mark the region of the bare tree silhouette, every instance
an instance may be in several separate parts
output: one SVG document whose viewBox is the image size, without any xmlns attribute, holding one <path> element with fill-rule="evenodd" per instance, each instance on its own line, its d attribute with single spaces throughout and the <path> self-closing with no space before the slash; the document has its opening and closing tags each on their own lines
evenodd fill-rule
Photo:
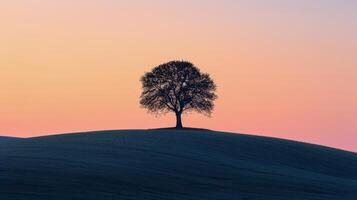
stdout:
<svg viewBox="0 0 357 200">
<path fill-rule="evenodd" d="M 151 112 L 154 113 L 161 113 L 174 112 L 176 116 L 176 128 L 182 128 L 182 115 L 184 112 L 195 111 L 210 116 L 214 107 L 213 101 L 218 97 L 215 93 L 216 85 L 210 77 L 209 74 L 201 73 L 199 69 L 191 63 L 186 61 L 170 61 L 170 62 L 162 64 L 156 67 L 150 72 L 145 73 L 141 80 L 143 90 L 140 99 L 140 104 Z"/>
</svg>

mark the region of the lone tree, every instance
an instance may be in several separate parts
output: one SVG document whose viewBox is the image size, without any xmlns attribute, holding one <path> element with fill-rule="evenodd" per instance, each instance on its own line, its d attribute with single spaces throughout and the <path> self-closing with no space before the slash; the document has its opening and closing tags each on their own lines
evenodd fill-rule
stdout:
<svg viewBox="0 0 357 200">
<path fill-rule="evenodd" d="M 199 69 L 191 63 L 186 61 L 170 61 L 170 62 L 162 64 L 156 67 L 150 72 L 145 73 L 141 79 L 143 91 L 142 91 L 140 103 L 142 107 L 147 108 L 150 112 L 159 114 L 161 113 L 174 112 L 176 116 L 176 128 L 182 128 L 182 113 L 187 112 L 194 111 L 210 116 L 214 106 L 213 102 L 217 97 L 215 93 L 216 85 L 210 77 L 209 74 L 201 73 Z"/>
</svg>

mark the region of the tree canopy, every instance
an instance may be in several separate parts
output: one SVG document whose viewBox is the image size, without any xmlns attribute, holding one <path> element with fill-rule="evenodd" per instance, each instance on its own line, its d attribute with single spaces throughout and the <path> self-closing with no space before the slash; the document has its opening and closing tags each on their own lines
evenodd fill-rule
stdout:
<svg viewBox="0 0 357 200">
<path fill-rule="evenodd" d="M 181 115 L 185 112 L 194 111 L 208 115 L 212 113 L 214 106 L 214 101 L 218 96 L 215 94 L 216 86 L 209 74 L 201 73 L 199 69 L 191 63 L 187 61 L 170 61 L 153 68 L 151 72 L 146 72 L 141 79 L 143 91 L 142 91 L 140 103 L 143 107 L 154 113 L 158 113 L 175 112 L 177 120 L 176 127 L 178 128 L 182 128 L 182 124 Z"/>
</svg>

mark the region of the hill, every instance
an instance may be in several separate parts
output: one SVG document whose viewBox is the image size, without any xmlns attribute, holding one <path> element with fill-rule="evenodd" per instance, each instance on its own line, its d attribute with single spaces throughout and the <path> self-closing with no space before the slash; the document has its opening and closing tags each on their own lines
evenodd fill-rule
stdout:
<svg viewBox="0 0 357 200">
<path fill-rule="evenodd" d="M 0 136 L 0 141 L 11 140 L 19 139 L 19 138 L 7 136 Z"/>
<path fill-rule="evenodd" d="M 160 129 L 162 130 L 138 130 L 104 131 L 47 136 L 7 141 L 0 144 L 0 199 L 5 200 L 49 200 L 78 199 L 89 200 L 93 199 L 150 200 L 207 200 L 211 199 L 228 200 L 274 200 L 320 200 L 353 200 L 357 199 L 357 154 L 349 152 L 321 146 L 274 138 L 191 129 L 185 130 Z"/>
</svg>

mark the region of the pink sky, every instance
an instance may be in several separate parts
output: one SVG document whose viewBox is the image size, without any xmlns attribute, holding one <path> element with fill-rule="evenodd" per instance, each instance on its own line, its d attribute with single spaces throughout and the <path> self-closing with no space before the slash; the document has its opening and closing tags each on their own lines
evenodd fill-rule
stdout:
<svg viewBox="0 0 357 200">
<path fill-rule="evenodd" d="M 0 86 L 0 135 L 25 137 L 66 132 L 106 129 L 135 129 L 174 126 L 174 116 L 169 115 L 156 118 L 139 107 L 140 84 L 139 77 L 160 63 L 175 59 L 190 60 L 204 71 L 211 74 L 218 86 L 218 98 L 212 118 L 194 114 L 184 116 L 184 125 L 219 130 L 262 135 L 292 139 L 357 151 L 357 20 L 357 1 L 321 0 L 312 1 L 304 0 L 298 1 L 274 0 L 260 1 L 256 0 L 190 1 L 115 1 L 111 0 L 93 1 L 19 0 L 0 2 Z"/>
</svg>

